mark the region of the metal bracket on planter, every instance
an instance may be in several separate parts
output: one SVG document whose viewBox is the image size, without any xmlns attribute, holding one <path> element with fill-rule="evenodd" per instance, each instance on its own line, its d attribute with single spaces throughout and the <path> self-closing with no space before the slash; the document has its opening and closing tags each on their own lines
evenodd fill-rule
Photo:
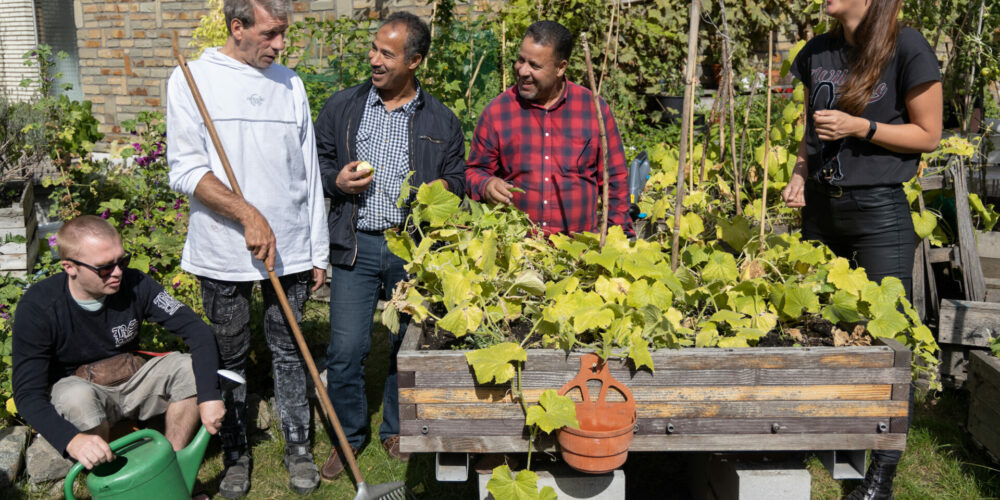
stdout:
<svg viewBox="0 0 1000 500">
<path fill-rule="evenodd" d="M 438 482 L 466 482 L 469 476 L 469 453 L 449 453 L 439 452 L 435 454 L 435 477 Z"/>
<path fill-rule="evenodd" d="M 816 454 L 835 480 L 847 480 L 864 479 L 866 468 L 866 450 L 834 450 L 818 452 Z"/>
</svg>

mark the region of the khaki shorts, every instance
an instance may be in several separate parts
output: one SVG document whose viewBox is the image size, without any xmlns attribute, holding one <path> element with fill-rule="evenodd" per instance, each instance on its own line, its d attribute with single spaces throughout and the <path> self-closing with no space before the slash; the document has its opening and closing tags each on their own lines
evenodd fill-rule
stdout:
<svg viewBox="0 0 1000 500">
<path fill-rule="evenodd" d="M 111 387 L 94 384 L 76 376 L 64 377 L 55 383 L 51 392 L 51 401 L 58 413 L 81 431 L 93 429 L 106 421 L 113 424 L 125 418 L 134 418 L 145 420 L 165 412 L 169 404 L 195 396 L 197 393 L 190 355 L 172 351 L 167 355 L 150 359 L 127 381 L 115 387 Z"/>
</svg>

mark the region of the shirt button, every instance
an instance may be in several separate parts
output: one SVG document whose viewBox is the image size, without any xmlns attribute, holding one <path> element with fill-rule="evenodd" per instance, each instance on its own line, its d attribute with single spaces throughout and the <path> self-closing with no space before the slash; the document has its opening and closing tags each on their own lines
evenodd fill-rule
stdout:
<svg viewBox="0 0 1000 500">
<path fill-rule="evenodd" d="M 543 200 L 543 204 L 546 204 L 547 206 L 548 202 L 547 200 Z"/>
<path fill-rule="evenodd" d="M 544 179 L 545 182 L 548 182 L 549 180 L 548 176 L 547 178 L 546 176 Z"/>
<path fill-rule="evenodd" d="M 543 158 L 546 160 L 550 159 L 549 158 L 549 156 L 547 155 Z"/>
<path fill-rule="evenodd" d="M 545 133 L 545 137 L 549 137 L 550 134 L 549 133 Z"/>
<path fill-rule="evenodd" d="M 542 224 L 543 226 L 547 226 L 547 222 L 543 222 Z"/>
</svg>

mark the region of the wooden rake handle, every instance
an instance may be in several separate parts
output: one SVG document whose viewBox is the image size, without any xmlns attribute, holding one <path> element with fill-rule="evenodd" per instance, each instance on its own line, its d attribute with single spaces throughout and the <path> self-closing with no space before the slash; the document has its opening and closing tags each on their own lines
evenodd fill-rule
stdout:
<svg viewBox="0 0 1000 500">
<path fill-rule="evenodd" d="M 268 276 L 309 371 L 323 410 L 334 429 L 347 462 L 358 485 L 364 482 L 355 458 L 320 377 L 315 364 L 279 279 L 275 272 L 269 269 Z M 186 59 L 178 49 L 176 30 L 173 34 L 173 52 L 184 75 L 201 116 L 225 171 L 233 192 L 239 196 L 243 197 L 236 178 L 196 83 L 188 67 Z"/>
</svg>

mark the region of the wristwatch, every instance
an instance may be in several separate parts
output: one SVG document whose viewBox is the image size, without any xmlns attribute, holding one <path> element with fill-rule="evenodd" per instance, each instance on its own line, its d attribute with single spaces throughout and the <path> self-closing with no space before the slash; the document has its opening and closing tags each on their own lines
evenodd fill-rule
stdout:
<svg viewBox="0 0 1000 500">
<path fill-rule="evenodd" d="M 877 123 L 873 120 L 869 120 L 869 128 L 865 138 L 866 141 L 870 141 L 873 137 L 876 131 L 877 127 Z"/>
</svg>

